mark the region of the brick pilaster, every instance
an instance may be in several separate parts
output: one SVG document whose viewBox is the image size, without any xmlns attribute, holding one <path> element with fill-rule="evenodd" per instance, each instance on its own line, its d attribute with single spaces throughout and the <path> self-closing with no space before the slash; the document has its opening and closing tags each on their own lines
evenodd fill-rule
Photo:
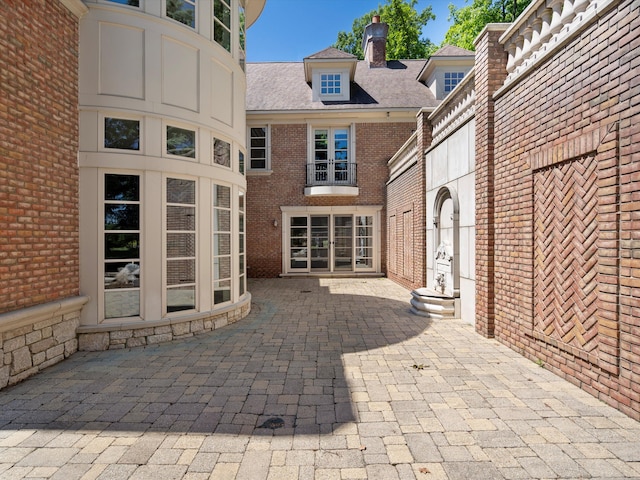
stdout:
<svg viewBox="0 0 640 480">
<path fill-rule="evenodd" d="M 507 54 L 498 42 L 499 37 L 506 30 L 507 24 L 490 24 L 485 28 L 476 41 L 475 72 L 475 80 L 476 98 L 475 102 L 476 114 L 475 158 L 476 164 L 476 295 L 476 331 L 486 337 L 493 337 L 494 333 L 495 298 L 494 285 L 494 233 L 495 229 L 494 208 L 494 102 L 492 95 L 503 83 L 506 76 Z"/>
</svg>

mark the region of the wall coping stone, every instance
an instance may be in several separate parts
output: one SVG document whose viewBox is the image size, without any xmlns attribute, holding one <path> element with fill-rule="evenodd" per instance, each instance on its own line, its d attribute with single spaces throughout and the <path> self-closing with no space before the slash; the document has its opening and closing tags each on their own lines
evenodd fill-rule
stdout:
<svg viewBox="0 0 640 480">
<path fill-rule="evenodd" d="M 78 296 L 66 298 L 58 301 L 38 305 L 0 314 L 0 333 L 26 326 L 41 321 L 80 310 L 89 300 L 89 296 Z"/>
</svg>

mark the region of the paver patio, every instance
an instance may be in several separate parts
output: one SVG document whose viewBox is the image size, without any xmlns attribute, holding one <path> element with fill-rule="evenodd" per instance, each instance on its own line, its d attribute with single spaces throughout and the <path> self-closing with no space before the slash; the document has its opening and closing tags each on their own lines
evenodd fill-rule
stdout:
<svg viewBox="0 0 640 480">
<path fill-rule="evenodd" d="M 470 324 L 460 320 L 432 321 L 409 314 L 409 292 L 387 279 L 273 279 L 250 281 L 254 311 L 244 320 L 214 332 L 148 348 L 79 354 L 20 384 L 0 391 L 0 479 L 28 478 L 77 479 L 365 479 L 640 478 L 640 424 L 493 340 L 478 336 Z"/>
</svg>

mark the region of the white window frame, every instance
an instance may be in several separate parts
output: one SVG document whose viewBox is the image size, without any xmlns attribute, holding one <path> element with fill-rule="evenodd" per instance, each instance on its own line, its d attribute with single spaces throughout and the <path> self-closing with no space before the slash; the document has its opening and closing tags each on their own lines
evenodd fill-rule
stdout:
<svg viewBox="0 0 640 480">
<path fill-rule="evenodd" d="M 168 158 L 184 160 L 184 161 L 197 162 L 199 161 L 199 154 L 200 150 L 199 145 L 199 129 L 192 125 L 176 122 L 169 122 L 163 121 L 162 132 L 162 148 L 163 156 Z M 190 157 L 168 153 L 167 142 L 167 127 L 174 127 L 195 132 L 195 148 L 194 157 Z"/>
<path fill-rule="evenodd" d="M 376 206 L 343 206 L 341 207 L 281 207 L 282 212 L 282 270 L 285 274 L 290 273 L 309 273 L 313 274 L 332 273 L 338 273 L 342 272 L 346 275 L 351 274 L 381 272 L 381 215 L 382 207 Z M 355 262 L 356 254 L 356 230 L 355 219 L 353 226 L 353 256 L 354 260 L 353 267 L 350 271 L 335 269 L 334 262 L 334 245 L 330 246 L 328 259 L 329 270 L 312 271 L 309 253 L 312 241 L 310 233 L 311 229 L 311 216 L 329 216 L 329 241 L 333 242 L 335 237 L 334 226 L 334 216 L 352 215 L 354 219 L 358 216 L 369 216 L 373 217 L 372 254 L 372 267 L 358 268 Z M 290 223 L 292 217 L 307 217 L 307 267 L 296 269 L 291 267 L 291 248 Z"/>
<path fill-rule="evenodd" d="M 238 269 L 237 273 L 238 281 L 238 289 L 239 298 L 247 294 L 247 277 L 246 273 L 247 263 L 246 238 L 247 210 L 247 201 L 246 190 L 240 189 L 238 191 L 238 223 L 237 227 L 238 243 L 238 260 L 243 259 L 242 264 L 244 268 L 240 268 L 242 262 L 238 261 Z M 240 199 L 243 199 L 241 207 L 240 203 Z"/>
<path fill-rule="evenodd" d="M 233 142 L 221 136 L 212 135 L 211 146 L 211 161 L 212 165 L 220 167 L 229 169 L 233 169 L 235 160 L 234 157 L 234 146 Z M 222 164 L 216 162 L 215 144 L 217 140 L 225 143 L 229 145 L 229 164 L 227 165 Z"/>
<path fill-rule="evenodd" d="M 235 42 L 233 33 L 234 31 L 234 23 L 236 20 L 233 13 L 233 0 L 219 0 L 223 5 L 229 9 L 230 21 L 230 27 L 228 28 L 224 24 L 215 14 L 215 2 L 218 0 L 211 0 L 212 16 L 212 42 L 221 47 L 227 52 L 232 53 L 233 51 Z M 218 28 L 221 28 L 229 34 L 229 46 L 228 48 L 224 45 L 216 40 L 215 33 Z"/>
<path fill-rule="evenodd" d="M 326 125 L 324 124 L 308 124 L 308 140 L 307 165 L 315 165 L 315 132 L 318 130 L 327 130 L 329 134 L 328 142 L 329 140 L 328 161 L 334 163 L 335 161 L 335 145 L 334 141 L 335 137 L 335 132 L 338 130 L 347 130 L 348 134 L 348 141 L 347 164 L 350 165 L 356 163 L 355 148 L 355 124 L 342 125 L 338 123 Z M 350 172 L 349 168 L 352 168 L 348 166 L 348 172 Z"/>
<path fill-rule="evenodd" d="M 460 71 L 445 71 L 443 77 L 443 90 L 445 94 L 447 94 L 454 90 L 459 83 L 464 79 L 465 73 Z M 449 85 L 446 83 L 449 82 Z M 449 76 L 449 78 L 446 77 Z"/>
<path fill-rule="evenodd" d="M 144 173 L 140 171 L 105 170 L 101 169 L 98 172 L 99 177 L 98 190 L 99 208 L 98 237 L 98 243 L 97 248 L 99 252 L 97 273 L 99 278 L 98 313 L 98 323 L 106 324 L 113 323 L 121 323 L 124 318 L 127 322 L 134 318 L 144 319 L 144 287 L 145 275 L 143 270 L 137 289 L 139 296 L 139 311 L 137 316 L 117 317 L 106 317 L 106 310 L 105 293 L 110 290 L 105 289 L 104 280 L 106 274 L 105 267 L 106 262 L 105 253 L 105 232 L 107 232 L 104 225 L 105 211 L 105 205 L 109 203 L 118 203 L 139 204 L 139 229 L 137 230 L 139 237 L 139 255 L 138 260 L 141 270 L 144 268 L 143 262 L 145 242 L 144 235 L 145 228 L 144 221 L 144 205 L 143 201 L 144 197 Z M 109 201 L 105 200 L 105 193 L 106 189 L 105 182 L 106 175 L 116 175 L 137 176 L 139 180 L 139 194 L 138 201 Z"/>
<path fill-rule="evenodd" d="M 111 4 L 120 5 L 118 6 L 139 10 L 144 10 L 144 3 L 143 5 L 144 0 L 139 0 L 139 4 L 136 8 L 136 6 L 129 5 L 125 3 L 120 3 L 116 0 L 100 0 L 100 3 L 107 4 Z"/>
<path fill-rule="evenodd" d="M 122 114 L 118 112 L 100 112 L 98 122 L 98 151 L 102 152 L 121 153 L 136 155 L 144 155 L 144 120 L 142 116 L 138 116 L 127 114 Z M 127 149 L 121 149 L 105 147 L 105 124 L 106 118 L 112 118 L 126 120 L 133 120 L 139 122 L 139 150 Z"/>
<path fill-rule="evenodd" d="M 234 301 L 235 289 L 235 279 L 237 272 L 235 263 L 237 252 L 235 245 L 236 241 L 235 235 L 238 233 L 237 220 L 234 215 L 235 205 L 235 189 L 232 185 L 215 180 L 210 184 L 211 194 L 211 203 L 210 207 L 211 223 L 211 255 L 210 259 L 211 269 L 211 301 L 213 309 L 222 305 L 226 305 Z M 221 233 L 229 235 L 229 254 L 217 254 L 214 250 L 215 243 L 214 236 Z M 229 189 L 229 207 L 225 207 L 215 206 L 214 202 L 215 200 L 214 187 L 223 187 Z M 220 230 L 216 230 L 215 225 L 214 217 L 217 210 L 229 212 L 229 231 Z M 216 279 L 215 266 L 216 258 L 225 258 L 229 256 L 229 277 L 225 277 Z M 216 303 L 215 298 L 216 289 L 215 282 L 229 282 L 229 300 L 220 303 Z"/>
<path fill-rule="evenodd" d="M 247 127 L 247 153 L 245 163 L 247 174 L 265 173 L 271 173 L 271 126 L 267 123 L 262 125 L 253 125 Z M 252 137 L 251 132 L 252 128 L 265 128 L 265 168 L 253 168 L 251 161 L 251 153 L 252 149 L 251 144 Z"/>
<path fill-rule="evenodd" d="M 350 83 L 349 68 L 314 68 L 312 75 L 312 95 L 313 101 L 348 101 L 350 98 Z M 322 94 L 322 77 L 325 75 L 338 75 L 340 78 L 341 92 L 338 94 L 334 93 L 328 94 Z"/>
<path fill-rule="evenodd" d="M 182 2 L 194 7 L 194 25 L 192 26 L 179 21 L 168 15 L 166 11 L 166 0 L 162 1 L 162 6 L 164 17 L 178 24 L 192 29 L 197 32 L 198 28 L 198 4 L 197 0 L 182 0 Z"/>
<path fill-rule="evenodd" d="M 168 317 L 181 315 L 199 310 L 199 305 L 200 297 L 199 293 L 198 230 L 200 209 L 198 204 L 199 198 L 199 183 L 198 178 L 173 174 L 163 174 L 162 179 L 162 311 L 164 316 Z M 169 178 L 174 179 L 180 179 L 195 182 L 195 204 L 193 205 L 195 212 L 194 226 L 196 230 L 190 231 L 174 231 L 181 233 L 193 233 L 195 236 L 195 263 L 194 282 L 185 284 L 179 286 L 194 286 L 195 308 L 182 310 L 174 312 L 167 312 L 167 292 L 170 287 L 167 283 L 167 266 L 168 262 L 167 249 L 167 235 L 173 231 L 167 230 L 167 207 L 171 205 L 188 205 L 186 204 L 169 204 L 167 201 L 167 181 Z M 177 257 L 170 260 L 183 259 L 187 259 L 192 257 Z"/>
</svg>

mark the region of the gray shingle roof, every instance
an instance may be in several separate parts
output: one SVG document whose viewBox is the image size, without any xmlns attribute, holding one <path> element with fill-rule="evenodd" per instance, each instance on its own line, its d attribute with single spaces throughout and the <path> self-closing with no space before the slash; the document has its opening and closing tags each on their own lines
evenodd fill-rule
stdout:
<svg viewBox="0 0 640 480">
<path fill-rule="evenodd" d="M 321 51 L 306 57 L 306 59 L 356 59 L 356 56 L 333 47 L 329 47 Z"/>
<path fill-rule="evenodd" d="M 357 63 L 354 81 L 351 85 L 351 100 L 347 102 L 313 102 L 311 85 L 305 81 L 304 64 L 300 62 L 248 63 L 246 68 L 247 84 L 247 111 L 282 111 L 360 109 L 384 109 L 436 107 L 440 103 L 426 86 L 415 79 L 425 64 L 425 60 L 388 61 L 388 68 L 369 68 L 364 60 Z"/>
<path fill-rule="evenodd" d="M 432 55 L 432 57 L 447 56 L 447 57 L 458 56 L 463 56 L 461 57 L 470 56 L 474 56 L 475 52 L 456 46 L 450 45 L 444 45 Z"/>
</svg>

